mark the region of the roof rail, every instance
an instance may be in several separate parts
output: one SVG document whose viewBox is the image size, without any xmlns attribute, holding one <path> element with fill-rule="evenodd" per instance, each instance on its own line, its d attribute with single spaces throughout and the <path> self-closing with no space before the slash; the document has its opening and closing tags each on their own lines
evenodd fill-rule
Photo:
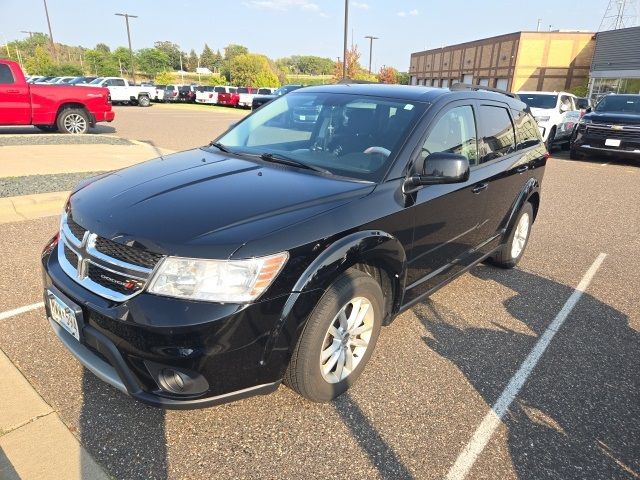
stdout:
<svg viewBox="0 0 640 480">
<path fill-rule="evenodd" d="M 461 83 L 457 83 L 450 86 L 449 89 L 452 91 L 456 91 L 469 90 L 478 91 L 480 90 L 493 92 L 503 94 L 510 97 L 515 99 L 519 99 L 519 96 L 517 94 L 509 92 L 499 89 L 486 86 L 478 85 L 473 85 Z"/>
</svg>

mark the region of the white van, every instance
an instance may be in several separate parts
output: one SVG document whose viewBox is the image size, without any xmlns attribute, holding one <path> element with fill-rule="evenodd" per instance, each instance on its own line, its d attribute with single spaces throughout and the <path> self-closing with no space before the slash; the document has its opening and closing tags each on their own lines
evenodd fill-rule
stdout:
<svg viewBox="0 0 640 480">
<path fill-rule="evenodd" d="M 568 145 L 573 129 L 569 125 L 575 123 L 576 111 L 579 117 L 579 111 L 576 105 L 576 99 L 575 95 L 565 92 L 530 92 L 524 91 L 517 93 L 521 100 L 529 106 L 534 117 L 537 123 L 548 150 L 550 151 L 553 145 L 559 143 Z"/>
</svg>

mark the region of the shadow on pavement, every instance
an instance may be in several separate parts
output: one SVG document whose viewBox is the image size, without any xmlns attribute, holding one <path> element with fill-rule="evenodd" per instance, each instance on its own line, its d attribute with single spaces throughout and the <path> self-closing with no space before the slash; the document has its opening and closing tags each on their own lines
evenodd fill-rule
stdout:
<svg viewBox="0 0 640 480">
<path fill-rule="evenodd" d="M 386 479 L 405 480 L 414 478 L 392 449 L 351 397 L 349 393 L 345 393 L 331 403 L 358 443 L 360 447 L 366 454 L 379 473 L 381 478 Z"/>
<path fill-rule="evenodd" d="M 20 480 L 20 477 L 14 468 L 10 461 L 5 454 L 2 448 L 0 446 L 0 479 L 5 480 Z"/>
<path fill-rule="evenodd" d="M 29 134 L 27 135 L 36 134 L 51 134 L 40 130 L 35 127 L 29 126 L 2 126 L 0 129 L 0 135 L 4 134 L 6 135 Z M 99 123 L 94 127 L 89 129 L 87 133 L 92 134 L 111 134 L 116 132 L 115 127 L 108 125 Z M 61 136 L 65 134 L 60 133 Z"/>
<path fill-rule="evenodd" d="M 515 471 L 520 479 L 585 479 L 640 478 L 640 334 L 629 327 L 626 315 L 585 293 L 557 334 L 503 420 L 508 430 L 508 446 Z M 470 325 L 446 308 L 432 301 L 414 307 L 414 311 L 433 338 L 423 338 L 429 347 L 455 364 L 489 405 L 493 405 L 510 379 L 553 317 L 572 293 L 574 288 L 520 270 L 500 271 L 486 267 L 477 267 L 472 273 L 480 279 L 499 283 L 515 292 L 505 303 L 508 312 L 536 335 L 520 333 L 494 322 L 495 328 L 478 328 Z"/>
<path fill-rule="evenodd" d="M 84 369 L 82 382 L 83 400 L 79 421 L 81 443 L 99 464 L 105 468 L 110 476 L 117 479 L 132 479 L 163 480 L 168 478 L 168 469 L 165 433 L 165 415 L 164 410 L 149 406 L 128 397 L 95 377 L 92 373 Z"/>
</svg>

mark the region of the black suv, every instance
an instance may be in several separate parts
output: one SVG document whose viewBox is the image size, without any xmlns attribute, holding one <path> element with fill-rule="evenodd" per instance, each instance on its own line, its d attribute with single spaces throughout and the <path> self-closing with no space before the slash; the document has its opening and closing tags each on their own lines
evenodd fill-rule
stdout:
<svg viewBox="0 0 640 480">
<path fill-rule="evenodd" d="M 640 95 L 625 95 L 611 94 L 602 98 L 593 110 L 587 108 L 587 113 L 581 118 L 573 133 L 571 141 L 570 154 L 570 159 L 578 159 L 591 154 L 604 154 L 610 156 L 629 159 L 640 159 Z"/>
<path fill-rule="evenodd" d="M 303 88 L 277 99 L 245 118 L 208 146 L 164 157 L 88 180 L 74 189 L 64 209 L 59 232 L 43 250 L 46 313 L 56 334 L 81 363 L 106 382 L 140 400 L 168 408 L 194 408 L 273 391 L 282 382 L 312 401 L 329 401 L 344 392 L 359 377 L 371 355 L 383 325 L 484 259 L 503 268 L 514 267 L 523 255 L 540 202 L 540 188 L 547 155 L 536 124 L 524 104 L 510 95 L 457 86 L 455 90 L 385 85 L 337 85 Z M 312 126 L 290 121 L 292 112 L 301 107 L 318 107 Z"/>
</svg>

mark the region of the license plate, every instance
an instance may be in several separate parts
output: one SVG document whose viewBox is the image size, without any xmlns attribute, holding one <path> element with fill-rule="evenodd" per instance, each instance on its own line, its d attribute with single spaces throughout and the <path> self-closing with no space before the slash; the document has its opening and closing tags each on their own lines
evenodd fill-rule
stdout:
<svg viewBox="0 0 640 480">
<path fill-rule="evenodd" d="M 606 139 L 605 142 L 605 146 L 618 147 L 621 145 L 621 140 L 619 139 Z"/>
<path fill-rule="evenodd" d="M 304 121 L 306 120 L 306 116 L 304 115 L 299 115 L 299 119 L 300 121 Z"/>
<path fill-rule="evenodd" d="M 52 292 L 49 290 L 47 293 L 47 299 L 51 318 L 67 331 L 69 333 L 78 340 L 80 340 L 80 334 L 74 309 L 66 304 Z"/>
</svg>

